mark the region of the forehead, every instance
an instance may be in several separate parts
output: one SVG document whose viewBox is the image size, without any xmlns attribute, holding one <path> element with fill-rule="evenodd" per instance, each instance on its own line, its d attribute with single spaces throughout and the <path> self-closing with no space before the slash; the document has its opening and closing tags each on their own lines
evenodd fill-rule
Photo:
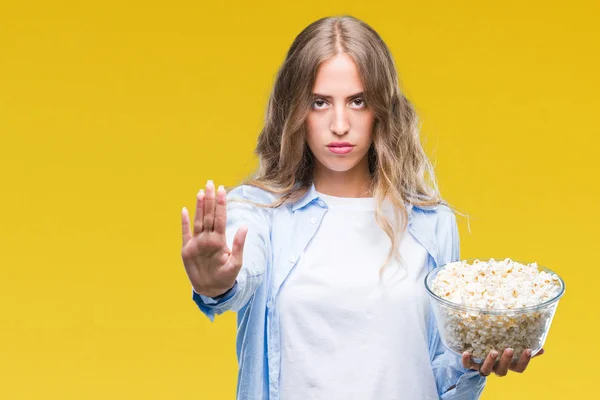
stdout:
<svg viewBox="0 0 600 400">
<path fill-rule="evenodd" d="M 326 95 L 337 95 L 344 96 L 348 94 L 363 91 L 363 85 L 359 73 L 358 68 L 352 58 L 346 54 L 340 54 L 322 63 L 318 70 L 316 80 L 313 89 L 314 92 Z"/>
</svg>

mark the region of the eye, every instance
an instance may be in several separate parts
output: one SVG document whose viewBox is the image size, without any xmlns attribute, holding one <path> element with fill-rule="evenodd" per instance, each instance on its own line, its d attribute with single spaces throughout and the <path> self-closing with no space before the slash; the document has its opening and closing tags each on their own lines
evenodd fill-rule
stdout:
<svg viewBox="0 0 600 400">
<path fill-rule="evenodd" d="M 320 109 L 321 107 L 325 102 L 325 101 L 318 99 L 313 102 L 313 108 L 315 108 Z"/>
<path fill-rule="evenodd" d="M 357 98 L 352 101 L 353 104 L 359 106 L 357 107 L 361 108 L 365 106 L 365 103 L 363 99 L 361 98 Z M 358 101 L 358 105 L 357 103 Z"/>
</svg>

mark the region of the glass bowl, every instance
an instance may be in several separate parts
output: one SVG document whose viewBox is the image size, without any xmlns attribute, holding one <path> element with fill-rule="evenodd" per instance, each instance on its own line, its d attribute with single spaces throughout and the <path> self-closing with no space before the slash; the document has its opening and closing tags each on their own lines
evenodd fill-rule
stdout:
<svg viewBox="0 0 600 400">
<path fill-rule="evenodd" d="M 517 360 L 526 348 L 532 349 L 532 356 L 538 353 L 544 344 L 560 298 L 565 294 L 565 284 L 562 278 L 547 268 L 538 266 L 538 270 L 553 274 L 558 278 L 560 289 L 554 297 L 538 305 L 521 308 L 501 309 L 481 308 L 459 304 L 440 297 L 431 288 L 434 280 L 439 272 L 446 268 L 447 264 L 438 267 L 429 272 L 425 278 L 425 286 L 443 344 L 454 353 L 461 355 L 465 351 L 469 351 L 475 362 L 479 363 L 486 358 L 491 350 L 497 350 L 501 355 L 506 348 L 514 349 L 513 360 Z M 491 260 L 502 261 L 504 259 L 486 258 L 460 260 L 471 264 L 475 261 L 487 262 Z M 510 259 L 514 262 L 527 265 L 526 263 Z"/>
</svg>

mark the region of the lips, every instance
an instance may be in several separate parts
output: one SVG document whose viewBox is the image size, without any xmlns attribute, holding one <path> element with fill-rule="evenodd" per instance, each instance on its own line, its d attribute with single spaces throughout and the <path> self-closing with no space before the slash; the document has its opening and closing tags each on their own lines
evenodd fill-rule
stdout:
<svg viewBox="0 0 600 400">
<path fill-rule="evenodd" d="M 328 149 L 333 153 L 338 154 L 345 154 L 349 153 L 353 150 L 354 146 L 350 145 L 339 145 L 335 144 L 337 145 L 328 145 Z"/>
<path fill-rule="evenodd" d="M 327 147 L 353 147 L 355 146 L 350 143 L 346 142 L 332 142 L 327 145 Z"/>
</svg>

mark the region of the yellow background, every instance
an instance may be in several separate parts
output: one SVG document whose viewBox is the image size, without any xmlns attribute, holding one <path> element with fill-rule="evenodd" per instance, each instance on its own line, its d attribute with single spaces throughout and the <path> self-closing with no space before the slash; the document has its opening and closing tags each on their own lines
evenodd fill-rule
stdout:
<svg viewBox="0 0 600 400">
<path fill-rule="evenodd" d="M 459 218 L 463 258 L 494 256 L 537 262 L 558 272 L 567 282 L 567 292 L 560 304 L 542 356 L 534 359 L 525 373 L 490 378 L 482 399 L 592 398 L 598 374 L 595 352 L 598 325 L 597 292 L 598 212 L 599 2 L 355 1 L 283 2 L 116 2 L 0 2 L 0 159 L 1 177 L 0 246 L 0 399 L 233 399 L 236 385 L 235 314 L 225 314 L 212 324 L 196 309 L 180 258 L 180 212 L 183 205 L 193 210 L 196 191 L 211 177 L 217 184 L 234 185 L 257 165 L 253 151 L 274 77 L 293 38 L 310 22 L 327 15 L 349 13 L 372 25 L 392 49 L 406 94 L 421 114 L 423 143 L 435 163 L 442 193 L 453 205 L 470 215 L 470 235 L 465 218 Z"/>
</svg>

